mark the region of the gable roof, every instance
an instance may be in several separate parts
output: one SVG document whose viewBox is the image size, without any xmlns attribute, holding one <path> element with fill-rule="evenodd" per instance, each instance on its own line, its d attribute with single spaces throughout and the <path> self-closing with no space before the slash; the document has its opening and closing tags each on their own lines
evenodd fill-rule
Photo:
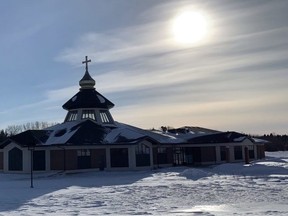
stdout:
<svg viewBox="0 0 288 216">
<path fill-rule="evenodd" d="M 46 142 L 49 136 L 50 132 L 51 131 L 39 130 L 28 130 L 26 131 L 10 137 L 5 141 L 2 143 L 0 147 L 3 148 L 7 145 L 12 141 L 24 147 L 34 146 L 39 145 Z"/>
</svg>

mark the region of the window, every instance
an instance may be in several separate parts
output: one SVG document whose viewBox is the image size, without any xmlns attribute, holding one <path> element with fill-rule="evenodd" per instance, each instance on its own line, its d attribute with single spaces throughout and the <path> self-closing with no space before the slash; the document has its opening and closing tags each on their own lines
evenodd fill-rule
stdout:
<svg viewBox="0 0 288 216">
<path fill-rule="evenodd" d="M 167 152 L 167 148 L 165 147 L 158 147 L 157 150 L 157 164 L 166 164 L 168 163 Z"/>
<path fill-rule="evenodd" d="M 250 159 L 254 159 L 255 158 L 254 151 L 254 146 L 253 145 L 249 145 L 248 147 L 247 145 L 248 149 L 249 157 Z"/>
<path fill-rule="evenodd" d="M 9 164 L 9 165 L 8 169 L 12 171 L 22 171 L 23 169 L 23 155 L 22 150 L 19 149 L 15 147 L 14 148 L 10 150 L 8 154 L 9 158 L 8 160 Z"/>
<path fill-rule="evenodd" d="M 137 167 L 150 166 L 150 150 L 149 146 L 142 144 L 138 144 L 140 145 L 137 145 L 135 150 L 136 156 L 136 165 Z"/>
<path fill-rule="evenodd" d="M 167 148 L 163 147 L 159 147 L 157 150 L 158 153 L 167 153 Z"/>
<path fill-rule="evenodd" d="M 254 150 L 254 146 L 253 145 L 249 145 L 248 147 L 247 145 L 248 150 Z"/>
<path fill-rule="evenodd" d="M 77 120 L 77 111 L 71 111 L 67 114 L 66 121 L 73 121 Z"/>
<path fill-rule="evenodd" d="M 44 150 L 39 150 L 41 151 L 33 151 L 33 170 L 38 170 L 36 171 L 45 170 L 46 161 L 45 152 Z"/>
<path fill-rule="evenodd" d="M 93 110 L 83 110 L 82 115 L 82 119 L 90 119 L 95 120 L 95 111 Z"/>
<path fill-rule="evenodd" d="M 77 150 L 77 157 L 78 155 L 77 160 L 78 158 L 77 163 L 77 168 L 80 169 L 87 169 L 91 168 L 91 161 L 90 150 L 88 149 L 79 149 L 81 150 Z"/>
<path fill-rule="evenodd" d="M 112 117 L 111 117 L 109 112 L 104 110 L 101 110 L 100 113 L 101 122 L 104 123 L 112 123 L 113 121 L 112 122 Z"/>
<path fill-rule="evenodd" d="M 90 156 L 90 150 L 88 149 L 82 149 L 77 151 L 77 155 L 78 157 L 85 156 Z"/>
<path fill-rule="evenodd" d="M 243 159 L 242 154 L 242 146 L 235 146 L 234 148 L 234 152 L 235 160 L 239 160 Z"/>
<path fill-rule="evenodd" d="M 221 161 L 223 161 L 227 160 L 227 154 L 229 153 L 229 149 L 225 146 L 221 146 L 220 149 Z"/>
<path fill-rule="evenodd" d="M 150 150 L 149 146 L 143 145 L 145 144 L 141 144 L 136 146 L 136 151 L 135 149 L 136 154 L 150 154 Z"/>
</svg>

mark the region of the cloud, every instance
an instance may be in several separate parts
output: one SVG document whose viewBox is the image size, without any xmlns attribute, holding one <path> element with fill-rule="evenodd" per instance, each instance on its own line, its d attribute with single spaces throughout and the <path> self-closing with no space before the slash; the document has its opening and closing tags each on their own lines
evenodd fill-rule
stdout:
<svg viewBox="0 0 288 216">
<path fill-rule="evenodd" d="M 212 29 L 210 38 L 202 43 L 189 46 L 179 45 L 172 39 L 169 30 L 170 20 L 176 13 L 190 1 L 181 1 L 180 5 L 174 2 L 159 5 L 138 15 L 142 20 L 141 24 L 135 24 L 127 27 L 111 29 L 104 32 L 87 32 L 75 40 L 74 44 L 62 50 L 55 59 L 75 66 L 86 54 L 92 59 L 92 63 L 89 67 L 89 71 L 96 81 L 96 89 L 117 105 L 112 111 L 118 120 L 145 127 L 166 124 L 178 126 L 193 124 L 218 128 L 236 128 L 245 127 L 249 121 L 249 128 L 264 124 L 267 128 L 270 122 L 274 126 L 275 119 L 281 120 L 281 116 L 287 120 L 287 116 L 281 107 L 287 107 L 288 100 L 286 96 L 288 92 L 286 85 L 288 60 L 288 41 L 283 35 L 288 34 L 288 28 L 279 24 L 269 26 L 262 22 L 256 23 L 252 18 L 255 14 L 262 15 L 271 9 L 271 4 L 253 4 L 225 1 L 227 4 L 220 4 L 208 1 L 193 6 L 211 13 Z M 44 107 L 48 109 L 56 108 L 77 93 L 79 87 L 76 82 L 60 89 L 52 89 L 45 92 L 45 98 L 41 102 L 24 106 L 16 109 L 28 109 L 32 107 Z M 274 116 L 271 110 L 278 111 Z M 250 20 L 248 24 L 245 20 Z"/>
</svg>

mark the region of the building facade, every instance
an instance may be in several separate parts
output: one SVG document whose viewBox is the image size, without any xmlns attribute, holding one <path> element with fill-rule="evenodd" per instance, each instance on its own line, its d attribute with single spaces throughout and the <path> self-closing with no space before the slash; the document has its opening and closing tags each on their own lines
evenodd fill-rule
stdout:
<svg viewBox="0 0 288 216">
<path fill-rule="evenodd" d="M 80 88 L 79 92 L 66 102 L 63 107 L 67 112 L 64 122 L 43 130 L 29 130 L 11 137 L 0 144 L 0 171 L 6 172 L 29 173 L 32 167 L 34 171 L 70 171 L 91 169 L 96 170 L 128 170 L 151 169 L 170 166 L 181 165 L 193 166 L 215 164 L 231 162 L 247 162 L 265 157 L 264 150 L 264 143 L 257 142 L 252 138 L 236 132 L 222 132 L 192 127 L 187 127 L 171 130 L 146 130 L 114 121 L 113 117 L 109 111 L 115 105 L 95 89 L 95 80 L 90 76 L 87 65 L 89 61 L 86 56 L 86 70 L 84 76 L 79 82 Z"/>
</svg>

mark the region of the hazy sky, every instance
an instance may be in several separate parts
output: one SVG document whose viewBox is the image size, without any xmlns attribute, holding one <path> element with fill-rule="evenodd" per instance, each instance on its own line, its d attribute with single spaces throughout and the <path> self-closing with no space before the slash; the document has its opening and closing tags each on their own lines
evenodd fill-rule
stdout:
<svg viewBox="0 0 288 216">
<path fill-rule="evenodd" d="M 63 122 L 66 112 L 61 106 L 77 92 L 79 88 L 78 83 L 84 73 L 85 68 L 81 63 L 87 54 L 92 60 L 88 70 L 96 81 L 96 89 L 116 105 L 111 111 L 114 120 L 145 128 L 157 128 L 162 125 L 178 127 L 186 125 L 204 127 L 226 131 L 231 130 L 248 133 L 259 134 L 273 132 L 283 134 L 288 132 L 288 0 L 190 0 L 186 1 L 136 0 L 10 0 L 0 2 L 0 99 L 0 128 L 5 129 L 8 125 L 19 124 L 35 121 Z M 183 11 L 201 11 L 205 16 L 207 23 L 207 35 L 200 42 L 187 44 L 175 40 L 171 32 L 173 20 Z"/>
</svg>

